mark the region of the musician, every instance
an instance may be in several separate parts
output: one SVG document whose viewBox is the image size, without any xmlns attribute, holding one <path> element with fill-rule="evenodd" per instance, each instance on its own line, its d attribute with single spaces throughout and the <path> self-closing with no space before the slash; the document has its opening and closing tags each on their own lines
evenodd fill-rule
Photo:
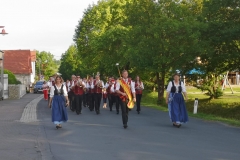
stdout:
<svg viewBox="0 0 240 160">
<path fill-rule="evenodd" d="M 85 108 L 88 104 L 88 99 L 87 101 L 88 96 L 87 93 L 88 95 L 87 90 L 87 86 L 85 90 L 84 89 L 83 100 L 83 105 Z M 85 78 L 83 78 L 83 81 L 86 85 L 87 83 L 87 79 Z"/>
<path fill-rule="evenodd" d="M 95 103 L 94 100 L 94 81 L 93 77 L 90 76 L 88 83 L 87 82 L 88 97 L 89 110 L 92 111 L 94 110 Z"/>
<path fill-rule="evenodd" d="M 112 111 L 112 107 L 113 103 L 111 93 L 111 88 L 113 84 L 112 83 L 112 78 L 110 77 L 109 76 L 108 80 L 105 85 L 106 90 L 107 94 L 107 97 L 109 105 L 110 111 Z"/>
<path fill-rule="evenodd" d="M 132 102 L 128 100 L 133 100 L 133 102 L 137 102 L 136 101 L 135 87 L 134 84 L 128 77 L 128 72 L 127 70 L 123 70 L 122 73 L 122 78 L 119 80 L 118 81 L 116 85 L 116 91 L 119 95 L 120 99 L 120 104 L 122 112 L 122 118 L 123 126 L 125 129 L 129 126 L 127 125 L 128 119 L 128 107 L 130 107 L 128 103 L 128 102 Z M 126 94 L 128 93 L 127 90 L 128 90 L 132 93 Z M 125 90 L 124 88 L 125 86 Z"/>
<path fill-rule="evenodd" d="M 102 94 L 103 104 L 103 108 L 107 108 L 107 98 L 108 94 L 106 90 L 106 88 L 103 88 Z"/>
<path fill-rule="evenodd" d="M 74 94 L 74 102 L 77 115 L 81 114 L 82 108 L 82 104 L 84 92 L 85 87 L 86 89 L 86 85 L 79 77 L 81 76 L 77 76 L 77 80 L 78 79 L 74 86 L 72 87 Z"/>
<path fill-rule="evenodd" d="M 120 99 L 117 92 L 116 91 L 116 84 L 117 84 L 115 79 L 113 77 L 112 79 L 112 85 L 110 91 L 111 89 L 111 96 L 112 102 L 115 102 L 116 108 L 116 113 L 119 114 L 119 105 Z M 113 106 L 113 103 L 112 104 Z"/>
<path fill-rule="evenodd" d="M 104 86 L 103 80 L 102 82 L 100 79 L 100 74 L 98 74 L 95 76 L 94 85 L 94 92 L 95 108 L 96 114 L 100 114 L 100 105 L 102 97 L 102 89 Z"/>
<path fill-rule="evenodd" d="M 139 115 L 141 110 L 140 105 L 142 96 L 142 92 L 144 88 L 143 82 L 141 80 L 139 76 L 136 76 L 135 83 L 136 97 L 137 110 L 136 110 L 138 113 Z"/>
<path fill-rule="evenodd" d="M 69 103 L 71 111 L 75 112 L 73 111 L 75 111 L 74 98 L 74 93 L 72 89 L 73 85 L 74 86 L 76 82 L 76 76 L 74 75 L 71 76 L 71 81 L 67 83 L 68 93 Z"/>
</svg>

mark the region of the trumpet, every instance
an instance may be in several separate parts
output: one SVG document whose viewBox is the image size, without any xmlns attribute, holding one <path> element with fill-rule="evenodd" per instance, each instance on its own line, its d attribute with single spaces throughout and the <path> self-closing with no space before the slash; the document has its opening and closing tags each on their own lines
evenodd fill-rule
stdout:
<svg viewBox="0 0 240 160">
<path fill-rule="evenodd" d="M 84 89 L 85 86 L 82 81 L 83 80 L 78 80 L 77 84 L 79 87 L 83 87 Z"/>
<path fill-rule="evenodd" d="M 98 82 L 97 80 L 96 86 L 99 88 L 103 88 L 102 83 L 102 81 L 100 79 Z"/>
</svg>

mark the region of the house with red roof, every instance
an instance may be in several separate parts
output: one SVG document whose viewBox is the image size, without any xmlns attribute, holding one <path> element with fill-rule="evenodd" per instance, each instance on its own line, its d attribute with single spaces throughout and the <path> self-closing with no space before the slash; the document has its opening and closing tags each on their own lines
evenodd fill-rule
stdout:
<svg viewBox="0 0 240 160">
<path fill-rule="evenodd" d="M 34 82 L 35 74 L 35 69 L 36 55 L 36 51 L 24 50 L 5 50 L 4 53 L 4 69 L 6 69 L 12 72 L 21 83 L 27 85 L 27 86 Z"/>
</svg>

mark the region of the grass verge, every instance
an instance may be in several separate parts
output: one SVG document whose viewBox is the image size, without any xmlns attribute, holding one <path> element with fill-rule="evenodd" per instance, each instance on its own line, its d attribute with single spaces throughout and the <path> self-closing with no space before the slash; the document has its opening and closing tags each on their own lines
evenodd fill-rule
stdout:
<svg viewBox="0 0 240 160">
<path fill-rule="evenodd" d="M 230 125 L 240 127 L 240 111 L 239 94 L 234 96 L 225 95 L 220 99 L 217 99 L 210 102 L 208 102 L 205 95 L 201 94 L 197 95 L 198 94 L 189 94 L 189 101 L 186 103 L 188 111 L 189 116 L 192 117 L 199 118 L 208 121 L 215 121 L 224 123 Z M 141 105 L 166 112 L 168 111 L 167 105 L 157 105 L 157 93 L 155 92 L 144 92 L 143 95 Z M 200 103 L 198 110 L 198 114 L 194 114 L 192 113 L 193 111 L 194 97 L 198 97 L 199 99 L 199 105 Z"/>
</svg>

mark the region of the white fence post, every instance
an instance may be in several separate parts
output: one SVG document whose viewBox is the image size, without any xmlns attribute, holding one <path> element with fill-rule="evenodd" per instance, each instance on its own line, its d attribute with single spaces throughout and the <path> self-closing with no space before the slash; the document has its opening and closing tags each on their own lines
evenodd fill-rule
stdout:
<svg viewBox="0 0 240 160">
<path fill-rule="evenodd" d="M 197 114 L 198 104 L 198 98 L 196 98 L 195 97 L 194 106 L 193 114 Z"/>
</svg>

